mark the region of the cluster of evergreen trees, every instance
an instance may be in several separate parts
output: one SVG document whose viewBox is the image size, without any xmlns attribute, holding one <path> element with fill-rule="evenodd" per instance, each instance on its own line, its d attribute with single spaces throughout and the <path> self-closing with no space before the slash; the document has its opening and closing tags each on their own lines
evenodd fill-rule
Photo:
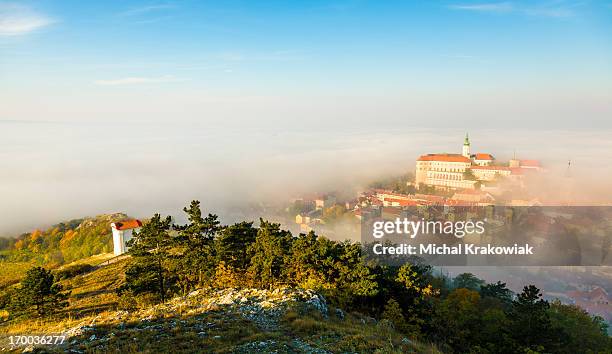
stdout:
<svg viewBox="0 0 612 354">
<path fill-rule="evenodd" d="M 430 266 L 423 264 L 410 264 L 394 267 L 363 261 L 360 244 L 348 242 L 335 242 L 311 233 L 294 236 L 276 224 L 261 220 L 258 228 L 249 221 L 223 227 L 216 215 L 203 216 L 198 201 L 185 208 L 188 224 L 175 226 L 169 217 L 163 219 L 158 213 L 137 233 L 131 243 L 132 261 L 126 272 L 126 283 L 122 291 L 137 295 L 147 294 L 162 302 L 176 294 L 185 294 L 198 287 L 251 287 L 266 288 L 287 285 L 317 290 L 326 296 L 332 304 L 347 310 L 365 313 L 385 321 L 412 338 L 434 341 L 444 349 L 457 352 L 566 352 L 612 352 L 612 342 L 607 335 L 607 326 L 601 318 L 591 316 L 578 307 L 543 301 L 541 291 L 534 286 L 527 286 L 516 296 L 502 283 L 487 284 L 469 274 L 463 274 L 452 281 L 433 274 Z"/>
</svg>

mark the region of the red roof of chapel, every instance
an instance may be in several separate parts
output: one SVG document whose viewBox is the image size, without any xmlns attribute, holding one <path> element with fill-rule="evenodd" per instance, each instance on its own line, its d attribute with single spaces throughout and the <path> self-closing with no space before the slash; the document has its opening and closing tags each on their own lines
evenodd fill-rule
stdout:
<svg viewBox="0 0 612 354">
<path fill-rule="evenodd" d="M 119 222 L 114 223 L 114 227 L 118 230 L 124 230 L 137 228 L 142 227 L 142 223 L 140 220 L 134 219 L 135 220 L 130 220 Z"/>
</svg>

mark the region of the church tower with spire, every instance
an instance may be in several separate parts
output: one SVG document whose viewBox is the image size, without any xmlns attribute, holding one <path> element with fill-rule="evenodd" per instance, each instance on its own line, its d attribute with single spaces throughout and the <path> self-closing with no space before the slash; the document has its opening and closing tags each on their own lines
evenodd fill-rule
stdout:
<svg viewBox="0 0 612 354">
<path fill-rule="evenodd" d="M 470 157 L 470 143 L 468 134 L 466 132 L 466 134 L 463 146 L 462 153 L 463 156 L 469 159 Z"/>
</svg>

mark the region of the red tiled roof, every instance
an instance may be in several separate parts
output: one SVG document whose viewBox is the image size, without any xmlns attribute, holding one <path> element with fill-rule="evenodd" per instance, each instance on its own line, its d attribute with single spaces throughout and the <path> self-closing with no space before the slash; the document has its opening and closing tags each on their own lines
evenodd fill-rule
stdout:
<svg viewBox="0 0 612 354">
<path fill-rule="evenodd" d="M 441 196 L 440 196 L 425 194 L 417 194 L 416 193 L 415 198 L 418 204 L 420 201 L 424 201 L 428 203 L 426 204 L 443 204 L 446 200 L 447 199 Z"/>
<path fill-rule="evenodd" d="M 520 160 L 520 166 L 531 167 L 539 167 L 540 165 L 539 161 L 535 160 Z"/>
<path fill-rule="evenodd" d="M 476 153 L 474 156 L 476 160 L 492 160 L 494 159 L 492 155 L 487 153 Z"/>
<path fill-rule="evenodd" d="M 607 292 L 603 289 L 599 287 L 597 287 L 590 291 L 571 291 L 567 292 L 567 295 L 572 298 L 577 299 L 583 299 L 592 300 L 598 297 L 601 297 L 608 298 L 608 296 Z"/>
<path fill-rule="evenodd" d="M 134 219 L 135 220 L 130 220 L 119 222 L 114 223 L 113 226 L 118 230 L 124 230 L 137 228 L 142 227 L 142 223 L 140 220 Z"/>
<path fill-rule="evenodd" d="M 471 160 L 462 155 L 458 154 L 426 154 L 428 155 L 423 155 L 418 158 L 417 161 L 431 161 L 452 162 L 460 162 L 469 163 L 472 161 Z"/>
<path fill-rule="evenodd" d="M 396 203 L 400 206 L 416 206 L 417 204 L 417 202 L 412 200 L 403 199 L 391 198 L 384 198 L 384 201 L 390 203 Z"/>
<path fill-rule="evenodd" d="M 477 202 L 475 201 L 482 202 L 493 202 L 496 200 L 488 193 L 483 191 L 477 190 L 465 190 L 455 193 L 452 197 L 452 199 L 460 201 Z"/>
</svg>

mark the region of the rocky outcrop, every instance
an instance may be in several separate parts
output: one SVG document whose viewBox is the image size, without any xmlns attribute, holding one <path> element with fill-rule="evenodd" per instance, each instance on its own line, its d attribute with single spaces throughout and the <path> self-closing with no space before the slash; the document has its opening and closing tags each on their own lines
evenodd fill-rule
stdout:
<svg viewBox="0 0 612 354">
<path fill-rule="evenodd" d="M 102 346 L 114 336 L 115 332 L 122 331 L 126 329 L 134 331 L 155 331 L 159 330 L 160 334 L 169 328 L 190 326 L 193 331 L 199 335 L 206 336 L 209 328 L 214 327 L 213 323 L 186 322 L 181 318 L 196 318 L 201 315 L 211 312 L 221 312 L 229 317 L 240 317 L 254 323 L 264 331 L 276 330 L 279 320 L 288 310 L 313 311 L 319 312 L 323 317 L 327 317 L 329 311 L 327 303 L 323 296 L 311 290 L 298 289 L 286 287 L 271 290 L 259 289 L 225 289 L 214 291 L 203 289 L 194 291 L 185 296 L 173 298 L 166 303 L 153 306 L 147 309 L 130 312 L 126 311 L 118 311 L 82 324 L 66 331 L 68 347 L 86 343 L 95 347 Z M 251 345 L 266 347 L 272 343 L 262 342 Z M 101 334 L 96 327 L 105 327 L 105 333 Z M 256 348 L 243 348 L 247 350 Z"/>
</svg>

